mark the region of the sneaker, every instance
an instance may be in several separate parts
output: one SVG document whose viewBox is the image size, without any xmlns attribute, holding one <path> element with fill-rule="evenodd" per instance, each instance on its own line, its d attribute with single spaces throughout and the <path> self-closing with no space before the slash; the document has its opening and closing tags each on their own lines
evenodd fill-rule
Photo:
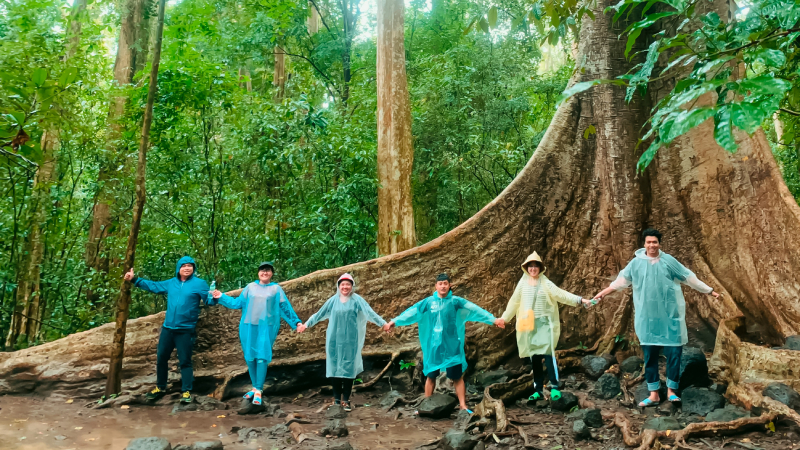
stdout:
<svg viewBox="0 0 800 450">
<path fill-rule="evenodd" d="M 261 405 L 262 403 L 262 395 L 261 391 L 256 391 L 253 396 L 252 404 L 257 405 Z"/>
<path fill-rule="evenodd" d="M 149 401 L 156 401 L 163 397 L 165 395 L 165 391 L 159 388 L 160 387 L 155 387 L 154 389 L 149 392 L 145 394 L 145 398 Z"/>
<path fill-rule="evenodd" d="M 551 388 L 550 391 L 551 398 L 554 402 L 555 401 L 559 400 L 562 396 L 561 391 L 555 388 Z"/>
<path fill-rule="evenodd" d="M 349 401 L 341 401 L 342 405 L 345 412 L 349 412 L 353 410 Z"/>
<path fill-rule="evenodd" d="M 252 399 L 257 390 L 255 389 L 257 388 L 253 388 L 252 390 L 246 393 L 243 397 L 243 398 L 248 399 Z"/>
<path fill-rule="evenodd" d="M 184 403 L 188 404 L 193 402 L 193 398 L 191 394 L 190 391 L 184 391 L 179 402 Z"/>
</svg>

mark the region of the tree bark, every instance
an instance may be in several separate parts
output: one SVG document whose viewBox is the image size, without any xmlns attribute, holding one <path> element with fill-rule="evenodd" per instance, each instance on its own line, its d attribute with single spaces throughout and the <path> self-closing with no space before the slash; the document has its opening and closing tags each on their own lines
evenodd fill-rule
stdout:
<svg viewBox="0 0 800 450">
<path fill-rule="evenodd" d="M 715 144 L 709 121 L 660 152 L 645 174 L 636 173 L 637 142 L 651 102 L 645 98 L 626 105 L 622 87 L 599 86 L 561 104 L 532 159 L 503 193 L 459 227 L 426 244 L 399 253 L 339 268 L 319 271 L 281 284 L 302 319 L 316 311 L 335 291 L 335 279 L 345 270 L 355 276 L 357 290 L 387 321 L 433 291 L 435 274 L 447 270 L 453 280 L 454 291 L 499 316 L 521 275 L 519 265 L 530 252 L 538 251 L 548 266 L 547 274 L 559 287 L 584 296 L 592 296 L 611 282 L 639 248 L 641 229 L 652 225 L 664 233 L 662 247 L 725 296 L 720 300 L 685 289 L 690 343 L 712 349 L 719 323 L 737 317 L 742 334 L 770 345 L 781 344 L 786 336 L 800 334 L 800 243 L 800 209 L 786 188 L 763 132 L 735 134 L 741 149 L 732 155 Z M 47 344 L 0 356 L 0 393 L 58 392 L 79 397 L 97 393 L 112 323 Z M 194 361 L 197 379 L 212 386 L 223 382 L 227 375 L 243 369 L 244 363 L 236 333 L 240 312 L 211 307 L 201 315 Z M 597 344 L 597 352 L 612 352 L 617 333 L 632 339 L 630 291 L 609 296 L 592 309 L 563 307 L 561 311 L 562 329 L 559 348 L 569 348 L 580 342 Z M 612 25 L 602 11 L 611 1 L 599 1 L 594 11 L 597 20 L 582 23 L 578 61 L 582 61 L 571 82 L 612 77 L 626 72 L 632 63 L 623 58 L 625 39 L 617 39 L 625 24 Z M 471 370 L 483 370 L 518 356 L 513 325 L 502 329 L 478 324 L 467 325 L 466 352 Z M 150 382 L 161 314 L 129 321 L 126 353 L 126 383 Z M 324 361 L 324 326 L 299 335 L 281 332 L 275 344 L 271 372 L 301 368 Z M 374 327 L 368 328 L 364 357 L 389 359 L 394 352 L 402 354 L 419 349 L 416 327 L 402 327 L 391 338 Z M 596 133 L 583 137 L 588 125 L 595 125 Z"/>
<path fill-rule="evenodd" d="M 126 90 L 133 81 L 136 71 L 143 67 L 146 59 L 149 37 L 149 22 L 146 17 L 147 5 L 150 0 L 127 0 L 122 16 L 118 41 L 118 48 L 114 68 L 114 80 L 118 91 L 113 94 L 110 101 L 106 142 L 98 175 L 98 185 L 89 233 L 86 246 L 85 260 L 87 268 L 95 270 L 103 276 L 109 272 L 109 255 L 105 243 L 109 235 L 114 232 L 116 190 L 124 176 L 126 164 L 123 120 L 128 97 Z M 95 303 L 98 299 L 94 291 L 89 288 L 87 296 L 90 303 Z"/>
<path fill-rule="evenodd" d="M 411 129 L 411 110 L 407 83 L 404 41 L 404 0 L 378 0 L 377 7 L 377 133 L 378 146 L 377 151 L 378 197 L 378 230 L 377 245 L 379 255 L 393 254 L 416 246 L 411 185 L 411 175 L 413 167 L 413 147 Z"/>
<path fill-rule="evenodd" d="M 26 341 L 37 341 L 39 336 L 46 306 L 42 297 L 40 287 L 40 274 L 44 251 L 45 238 L 42 231 L 47 219 L 47 210 L 51 203 L 50 191 L 56 176 L 57 157 L 60 146 L 60 124 L 51 124 L 43 134 L 41 139 L 42 161 L 36 172 L 29 210 L 30 214 L 28 220 L 30 227 L 18 272 L 15 305 L 4 347 L 9 349 L 15 346 L 20 335 L 24 335 Z M 86 0 L 76 0 L 73 4 L 68 27 L 69 32 L 65 63 L 72 59 L 78 50 L 80 41 L 82 15 L 86 7 Z"/>
<path fill-rule="evenodd" d="M 275 100 L 279 102 L 284 98 L 285 93 L 286 71 L 286 66 L 285 51 L 282 46 L 278 45 L 274 49 L 273 53 L 274 57 L 274 68 L 273 85 L 276 89 L 275 94 Z"/>
<path fill-rule="evenodd" d="M 319 12 L 313 2 L 309 1 L 308 4 L 309 14 L 307 20 L 307 29 L 308 33 L 312 36 L 318 32 L 319 30 L 320 19 Z"/>
<path fill-rule="evenodd" d="M 127 271 L 134 267 L 135 254 L 144 206 L 146 201 L 146 162 L 150 131 L 152 122 L 154 102 L 158 87 L 158 73 L 160 61 L 166 0 L 159 0 L 158 15 L 153 58 L 149 81 L 147 100 L 143 120 L 136 173 L 135 189 L 136 199 L 123 267 Z M 121 380 L 127 323 L 129 314 L 131 295 L 131 282 L 124 280 L 120 289 L 120 294 L 117 301 L 115 331 L 113 337 L 110 353 L 108 374 L 105 392 L 106 397 L 121 391 Z"/>
</svg>

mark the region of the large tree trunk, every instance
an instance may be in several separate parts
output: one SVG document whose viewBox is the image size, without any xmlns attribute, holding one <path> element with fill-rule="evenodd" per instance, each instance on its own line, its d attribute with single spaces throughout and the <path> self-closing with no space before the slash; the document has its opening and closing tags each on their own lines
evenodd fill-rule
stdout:
<svg viewBox="0 0 800 450">
<path fill-rule="evenodd" d="M 687 289 L 686 294 L 690 341 L 709 349 L 714 345 L 715 331 L 722 321 L 739 318 L 743 330 L 759 335 L 768 344 L 780 343 L 784 337 L 800 333 L 800 248 L 795 237 L 800 234 L 800 209 L 785 187 L 762 130 L 751 136 L 736 134 L 741 150 L 731 155 L 716 145 L 708 122 L 660 153 L 643 176 L 636 173 L 636 142 L 650 103 L 641 99 L 628 106 L 620 87 L 602 86 L 561 104 L 537 151 L 516 179 L 491 203 L 456 229 L 422 246 L 374 260 L 335 269 L 319 271 L 282 284 L 301 318 L 311 315 L 335 290 L 335 279 L 346 270 L 357 278 L 358 292 L 387 320 L 432 292 L 435 274 L 447 269 L 453 279 L 455 292 L 500 315 L 521 275 L 518 264 L 534 249 L 545 259 L 551 280 L 567 290 L 589 297 L 608 284 L 632 257 L 642 228 L 652 225 L 664 232 L 663 247 L 725 296 L 719 301 Z M 107 356 L 107 345 L 113 323 L 45 345 L 0 356 L 0 393 L 38 391 L 83 396 L 99 393 Z M 244 368 L 236 331 L 240 313 L 214 307 L 206 310 L 199 322 L 195 366 L 200 385 L 212 386 Z M 632 339 L 630 293 L 612 295 L 592 309 L 563 308 L 560 348 L 597 341 L 596 351 L 611 351 L 617 333 Z M 585 61 L 583 70 L 577 70 L 572 82 L 624 74 L 631 63 L 623 59 L 625 40 L 616 38 L 623 26 L 613 26 L 601 10 L 612 2 L 600 1 L 594 12 L 598 20 L 583 22 L 577 61 Z M 125 384 L 152 382 L 155 348 L 163 313 L 130 321 L 127 338 Z M 473 370 L 491 367 L 517 353 L 513 326 L 503 330 L 473 323 L 467 327 L 467 356 Z M 275 345 L 273 365 L 276 371 L 324 360 L 324 328 L 314 328 L 300 335 L 281 332 Z M 419 348 L 416 327 L 401 328 L 390 338 L 372 326 L 367 333 L 365 356 L 372 359 Z M 592 124 L 598 132 L 584 139 L 583 133 Z M 305 377 L 292 386 L 302 387 Z"/>
<path fill-rule="evenodd" d="M 135 73 L 144 66 L 146 58 L 149 39 L 149 23 L 146 5 L 150 5 L 150 0 L 126 0 L 122 15 L 117 53 L 114 68 L 114 81 L 119 91 L 114 94 L 110 100 L 105 150 L 102 156 L 98 178 L 98 186 L 86 248 L 85 259 L 87 268 L 97 271 L 101 277 L 109 271 L 109 255 L 105 243 L 111 233 L 115 232 L 115 205 L 117 194 L 116 190 L 124 176 L 126 164 L 123 120 L 128 97 L 125 91 L 133 81 Z M 88 289 L 87 299 L 92 303 L 98 300 L 94 290 Z"/>
<path fill-rule="evenodd" d="M 276 101 L 280 102 L 284 97 L 285 93 L 286 73 L 286 57 L 285 50 L 278 44 L 273 51 L 274 58 L 273 85 L 276 89 L 274 97 Z"/>
<path fill-rule="evenodd" d="M 17 277 L 17 285 L 15 305 L 4 347 L 8 349 L 15 347 L 21 334 L 26 341 L 34 341 L 38 339 L 46 306 L 41 295 L 40 284 L 41 266 L 44 254 L 45 239 L 42 230 L 46 223 L 48 209 L 51 203 L 50 191 L 56 176 L 57 161 L 60 144 L 60 130 L 57 124 L 52 124 L 43 134 L 41 139 L 42 161 L 36 172 L 29 208 L 30 214 L 28 221 L 30 227 Z M 69 31 L 65 62 L 69 61 L 79 50 L 82 16 L 86 7 L 86 0 L 76 0 L 73 5 L 68 26 Z"/>
<path fill-rule="evenodd" d="M 153 58 L 149 81 L 147 100 L 143 120 L 136 173 L 135 189 L 136 199 L 123 267 L 127 271 L 134 267 L 136 249 L 143 211 L 146 199 L 146 185 L 145 181 L 147 150 L 149 146 L 149 136 L 152 122 L 154 102 L 158 87 L 158 70 L 159 70 L 166 0 L 160 0 L 158 8 L 158 15 Z M 128 281 L 123 281 L 117 303 L 115 330 L 111 346 L 109 368 L 105 392 L 106 397 L 121 392 L 121 380 L 127 323 L 129 315 L 132 283 Z"/>
<path fill-rule="evenodd" d="M 379 184 L 378 193 L 378 230 L 377 245 L 379 255 L 393 254 L 416 246 L 411 186 L 411 175 L 413 167 L 413 146 L 411 130 L 411 110 L 407 83 L 404 41 L 404 0 L 379 0 L 377 4 L 377 128 L 377 171 Z"/>
</svg>

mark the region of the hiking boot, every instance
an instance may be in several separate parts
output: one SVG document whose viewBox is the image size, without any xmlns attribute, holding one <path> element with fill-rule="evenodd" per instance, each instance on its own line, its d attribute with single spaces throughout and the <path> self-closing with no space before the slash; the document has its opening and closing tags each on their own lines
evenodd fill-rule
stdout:
<svg viewBox="0 0 800 450">
<path fill-rule="evenodd" d="M 163 397 L 166 394 L 164 390 L 160 389 L 159 387 L 155 387 L 154 389 L 147 393 L 145 395 L 146 400 L 151 401 L 156 401 Z"/>
<path fill-rule="evenodd" d="M 349 412 L 352 411 L 351 403 L 348 401 L 342 401 L 341 403 L 343 408 L 345 412 Z"/>
<path fill-rule="evenodd" d="M 190 392 L 191 391 L 184 391 L 182 395 L 180 401 L 182 403 L 189 404 L 193 402 L 193 398 Z"/>
</svg>

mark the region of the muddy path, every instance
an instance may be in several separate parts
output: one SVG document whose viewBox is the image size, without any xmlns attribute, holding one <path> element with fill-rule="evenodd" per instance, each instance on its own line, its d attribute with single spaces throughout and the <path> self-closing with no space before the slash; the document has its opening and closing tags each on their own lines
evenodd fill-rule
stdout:
<svg viewBox="0 0 800 450">
<path fill-rule="evenodd" d="M 283 396 L 271 397 L 268 401 L 279 406 L 287 414 L 299 414 L 311 423 L 302 425 L 309 439 L 299 445 L 295 443 L 290 432 L 280 427 L 286 419 L 263 415 L 237 415 L 240 399 L 227 400 L 228 409 L 209 411 L 190 411 L 173 413 L 173 399 L 164 399 L 159 406 L 130 405 L 98 410 L 85 407 L 85 402 L 78 400 L 8 396 L 0 397 L 0 449 L 17 450 L 71 449 L 78 450 L 124 449 L 132 438 L 158 436 L 167 438 L 173 446 L 201 441 L 221 440 L 225 449 L 299 449 L 326 448 L 346 441 L 356 449 L 412 449 L 439 438 L 454 425 L 455 412 L 450 418 L 437 420 L 415 417 L 413 407 L 406 406 L 386 411 L 378 405 L 389 386 L 353 395 L 356 407 L 345 420 L 350 434 L 344 438 L 331 438 L 316 434 L 327 420 L 323 408 L 329 399 L 317 390 L 303 391 L 292 397 Z M 626 448 L 617 429 L 609 426 L 593 429 L 589 439 L 576 439 L 573 432 L 574 413 L 564 413 L 552 410 L 543 404 L 528 406 L 526 401 L 519 401 L 514 405 L 509 405 L 508 412 L 519 422 L 529 438 L 529 448 L 545 450 L 609 450 Z M 800 449 L 800 430 L 778 422 L 775 431 L 753 431 L 726 437 L 712 436 L 690 439 L 690 443 L 698 448 L 710 449 L 787 450 Z M 591 398 L 603 412 L 623 411 L 639 430 L 647 420 L 671 415 L 667 408 L 628 408 L 621 406 L 618 399 L 604 400 Z M 489 432 L 483 444 L 478 444 L 476 448 L 520 450 L 525 448 L 519 435 L 494 438 Z M 570 376 L 567 384 L 575 391 L 592 392 L 595 383 L 579 374 Z M 274 434 L 266 433 L 252 438 L 242 437 L 240 431 L 248 427 L 262 427 L 277 430 Z M 471 395 L 470 404 L 474 405 L 480 400 L 480 395 Z M 492 425 L 488 425 L 483 431 L 492 431 Z"/>
</svg>

